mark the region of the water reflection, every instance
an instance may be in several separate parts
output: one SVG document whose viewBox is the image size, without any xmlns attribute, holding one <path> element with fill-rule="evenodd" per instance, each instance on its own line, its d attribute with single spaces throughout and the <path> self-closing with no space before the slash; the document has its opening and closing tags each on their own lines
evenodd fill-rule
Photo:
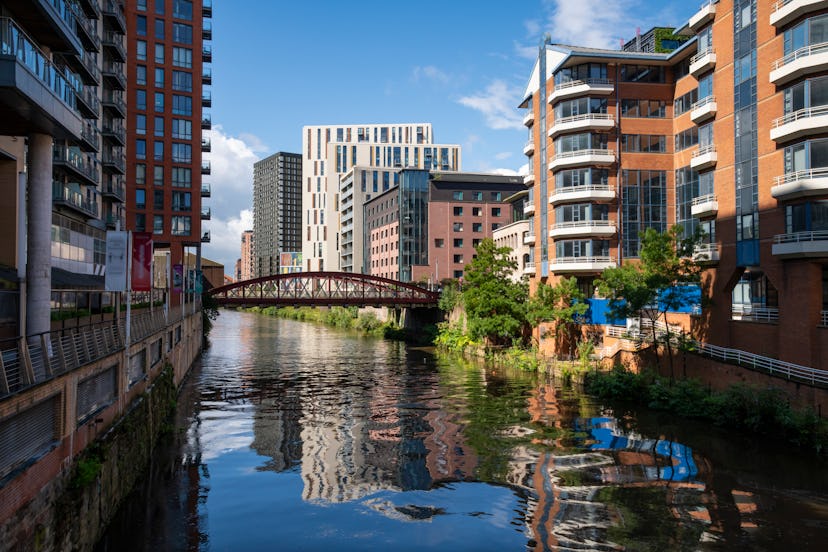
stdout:
<svg viewBox="0 0 828 552">
<path fill-rule="evenodd" d="M 530 374 L 488 369 L 393 342 L 363 339 L 310 325 L 236 313 L 223 313 L 214 329 L 213 344 L 182 398 L 180 410 L 181 442 L 172 444 L 169 464 L 159 457 L 160 468 L 101 545 L 101 550 L 216 549 L 364 549 L 595 550 L 777 550 L 780 539 L 802 550 L 819 549 L 828 536 L 827 476 L 802 474 L 820 465 L 787 453 L 712 432 L 706 427 L 612 409 Z M 180 515 L 147 513 L 146 503 L 161 504 Z"/>
</svg>

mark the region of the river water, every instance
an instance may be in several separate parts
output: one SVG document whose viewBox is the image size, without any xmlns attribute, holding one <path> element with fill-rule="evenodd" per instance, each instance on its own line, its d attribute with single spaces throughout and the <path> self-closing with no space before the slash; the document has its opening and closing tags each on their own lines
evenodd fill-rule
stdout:
<svg viewBox="0 0 828 552">
<path fill-rule="evenodd" d="M 826 463 L 762 438 L 725 432 L 660 413 L 614 407 L 565 388 L 544 376 L 484 367 L 396 342 L 363 337 L 310 324 L 224 310 L 211 331 L 211 345 L 181 391 L 175 428 L 164 437 L 142 486 L 128 499 L 97 549 L 101 551 L 223 550 L 480 550 L 786 550 L 798 552 L 828 549 L 828 473 Z"/>
</svg>

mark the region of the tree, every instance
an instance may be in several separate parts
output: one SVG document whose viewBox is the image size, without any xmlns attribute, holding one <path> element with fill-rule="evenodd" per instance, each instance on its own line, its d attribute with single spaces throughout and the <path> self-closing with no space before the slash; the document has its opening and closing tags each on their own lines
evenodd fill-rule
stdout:
<svg viewBox="0 0 828 552">
<path fill-rule="evenodd" d="M 576 278 L 561 278 L 553 287 L 541 282 L 529 302 L 527 309 L 527 320 L 531 326 L 537 326 L 542 322 L 553 322 L 556 341 L 560 339 L 569 345 L 571 350 L 578 325 L 577 319 L 585 314 L 589 306 L 585 301 L 585 296 L 578 286 Z"/>
<path fill-rule="evenodd" d="M 608 298 L 611 315 L 615 318 L 626 318 L 644 316 L 651 321 L 653 343 L 657 347 L 659 342 L 656 322 L 662 318 L 667 327 L 666 313 L 691 305 L 697 299 L 686 292 L 686 285 L 700 283 L 701 266 L 692 258 L 693 250 L 701 237 L 697 234 L 688 238 L 682 238 L 683 229 L 676 224 L 666 232 L 660 233 L 653 229 L 645 230 L 641 242 L 640 261 L 605 270 L 595 282 L 600 294 Z M 668 330 L 664 342 L 667 348 L 672 378 L 673 372 L 672 348 Z"/>
<path fill-rule="evenodd" d="M 512 282 L 511 275 L 518 265 L 509 258 L 510 247 L 497 247 L 491 238 L 486 238 L 477 246 L 475 258 L 466 266 L 462 288 L 462 301 L 465 306 L 469 334 L 474 339 L 484 338 L 492 344 L 506 344 L 521 336 L 526 322 L 526 309 L 525 305 L 528 294 L 528 286 L 523 282 Z"/>
</svg>

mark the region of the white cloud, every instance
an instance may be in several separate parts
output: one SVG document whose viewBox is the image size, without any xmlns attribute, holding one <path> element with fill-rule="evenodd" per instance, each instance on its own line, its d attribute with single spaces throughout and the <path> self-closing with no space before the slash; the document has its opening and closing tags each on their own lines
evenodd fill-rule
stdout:
<svg viewBox="0 0 828 552">
<path fill-rule="evenodd" d="M 504 160 L 510 158 L 513 154 L 513 152 L 507 151 L 503 152 L 501 152 L 496 154 L 494 157 L 498 160 Z"/>
<path fill-rule="evenodd" d="M 215 125 L 209 134 L 212 146 L 211 151 L 206 158 L 211 162 L 211 175 L 203 180 L 211 185 L 211 198 L 205 200 L 204 205 L 211 208 L 211 220 L 203 223 L 204 231 L 209 230 L 211 234 L 211 242 L 204 247 L 204 256 L 225 265 L 225 273 L 232 274 L 235 262 L 240 255 L 240 238 L 243 231 L 252 228 L 253 164 L 260 159 L 259 153 L 267 151 L 267 147 L 258 137 L 248 134 L 242 134 L 237 137 L 226 134 L 221 125 Z"/>
<path fill-rule="evenodd" d="M 527 163 L 518 168 L 518 174 L 522 176 L 529 174 L 530 169 L 529 168 L 529 164 Z"/>
<path fill-rule="evenodd" d="M 415 82 L 419 82 L 421 78 L 431 80 L 443 84 L 447 83 L 452 79 L 449 75 L 438 68 L 429 64 L 428 66 L 415 66 L 412 73 L 412 77 Z"/>
<path fill-rule="evenodd" d="M 634 7 L 641 2 L 633 0 L 615 0 L 611 3 L 604 0 L 549 0 L 548 5 L 551 9 L 551 13 L 548 26 L 553 42 L 608 49 L 617 49 L 623 33 L 631 26 L 634 33 L 635 27 L 632 22 L 636 13 L 642 12 Z"/>
<path fill-rule="evenodd" d="M 512 169 L 504 168 L 496 168 L 488 172 L 492 172 L 491 173 L 500 175 L 511 176 L 516 176 L 520 173 Z"/>
<path fill-rule="evenodd" d="M 481 112 L 485 117 L 487 126 L 495 130 L 512 129 L 518 130 L 523 128 L 522 119 L 516 108 L 520 101 L 520 91 L 518 87 L 509 85 L 501 80 L 495 80 L 487 86 L 485 91 L 477 94 L 460 98 L 459 103 L 465 106 Z"/>
</svg>

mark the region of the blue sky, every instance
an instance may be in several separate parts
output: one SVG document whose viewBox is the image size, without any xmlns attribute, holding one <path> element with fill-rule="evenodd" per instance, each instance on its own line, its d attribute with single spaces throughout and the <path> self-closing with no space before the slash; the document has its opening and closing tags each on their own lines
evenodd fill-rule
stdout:
<svg viewBox="0 0 828 552">
<path fill-rule="evenodd" d="M 228 274 L 240 254 L 240 232 L 252 226 L 252 168 L 255 161 L 278 151 L 300 152 L 302 125 L 375 123 L 432 122 L 437 142 L 461 144 L 463 170 L 519 172 L 526 161 L 521 151 L 529 133 L 521 123 L 523 113 L 517 108 L 537 54 L 538 43 L 547 31 L 554 42 L 612 48 L 655 25 L 681 25 L 698 9 L 699 1 L 682 0 L 420 0 L 413 2 L 366 0 L 318 0 L 314 2 L 271 0 L 214 0 L 213 19 L 212 153 L 208 155 L 214 173 L 204 181 L 212 183 L 212 220 L 206 223 L 213 241 L 204 248 L 205 257 L 223 263 Z"/>
</svg>

